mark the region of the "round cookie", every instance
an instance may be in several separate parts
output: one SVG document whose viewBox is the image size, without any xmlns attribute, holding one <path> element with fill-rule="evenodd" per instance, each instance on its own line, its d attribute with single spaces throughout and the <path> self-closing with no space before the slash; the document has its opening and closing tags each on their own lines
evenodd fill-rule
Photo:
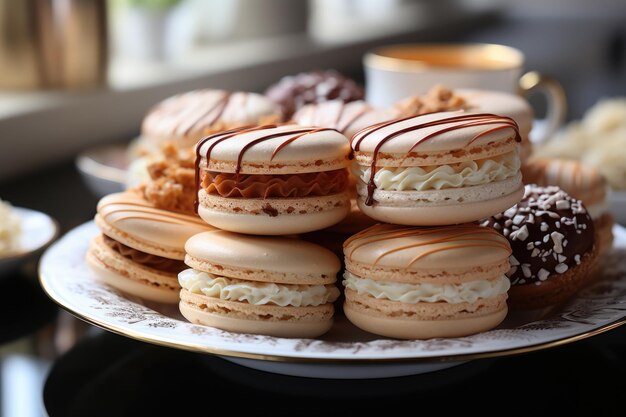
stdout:
<svg viewBox="0 0 626 417">
<path fill-rule="evenodd" d="M 357 83 L 332 70 L 316 71 L 283 77 L 280 81 L 269 87 L 265 93 L 267 97 L 281 107 L 285 120 L 289 120 L 295 112 L 305 105 L 337 100 L 345 103 L 364 99 L 364 91 Z"/>
<path fill-rule="evenodd" d="M 484 113 L 492 113 L 511 118 L 517 123 L 521 140 L 521 152 L 520 154 L 522 161 L 528 160 L 532 152 L 532 143 L 530 142 L 529 135 L 532 128 L 533 118 L 534 117 L 532 108 L 526 99 L 515 94 L 496 91 L 475 89 L 455 89 L 454 92 L 464 99 L 467 110 L 470 111 Z"/>
<path fill-rule="evenodd" d="M 435 113 L 399 119 L 365 128 L 356 134 L 351 141 L 355 159 L 353 170 L 359 179 L 357 186 L 359 208 L 367 215 L 379 221 L 397 224 L 423 226 L 457 224 L 477 220 L 501 211 L 515 204 L 523 196 L 523 186 L 521 180 L 519 150 L 519 136 L 516 123 L 510 118 L 487 114 L 478 114 L 459 111 Z"/>
<path fill-rule="evenodd" d="M 331 129 L 304 127 L 293 125 L 267 125 L 262 127 L 237 129 L 210 136 L 202 140 L 197 146 L 196 175 L 198 194 L 198 213 L 207 223 L 224 230 L 248 234 L 279 235 L 303 233 L 322 229 L 337 223 L 346 216 L 350 208 L 348 187 L 349 141 L 337 131 Z"/>
<path fill-rule="evenodd" d="M 339 290 L 335 287 L 336 275 L 340 268 L 339 259 L 329 251 L 311 243 L 292 238 L 249 236 L 217 230 L 196 235 L 188 240 L 185 246 L 187 253 L 185 263 L 192 268 L 179 273 L 179 280 L 181 287 L 179 308 L 183 316 L 192 322 L 235 332 L 262 334 L 280 337 L 316 337 L 328 331 L 332 325 L 334 310 L 333 303 L 339 295 Z"/>
<path fill-rule="evenodd" d="M 508 311 L 506 301 L 509 282 L 504 274 L 509 268 L 510 247 L 506 239 L 493 230 L 473 224 L 440 227 L 418 228 L 380 224 L 369 228 L 348 239 L 344 244 L 346 271 L 343 282 L 346 296 L 344 311 L 349 320 L 358 327 L 375 334 L 402 339 L 420 339 L 464 336 L 488 330 L 498 325 L 505 317 Z"/>
<path fill-rule="evenodd" d="M 264 96 L 253 93 L 206 89 L 208 90 L 197 90 L 177 95 L 164 100 L 149 111 L 142 123 L 142 137 L 144 141 L 156 146 L 168 142 L 175 142 L 180 148 L 192 147 L 205 135 L 243 126 L 265 124 L 280 121 L 280 109 Z"/>
<path fill-rule="evenodd" d="M 581 201 L 571 197 L 557 186 L 541 187 L 534 185 L 527 185 L 523 199 L 515 206 L 482 222 L 482 225 L 502 233 L 510 242 L 513 252 L 510 259 L 511 268 L 506 274 L 511 281 L 510 304 L 512 308 L 529 309 L 548 307 L 565 301 L 585 284 L 596 256 L 594 223 Z"/>
<path fill-rule="evenodd" d="M 87 253 L 87 262 L 95 273 L 97 278 L 118 289 L 141 298 L 153 301 L 174 303 L 178 301 L 179 286 L 177 280 L 177 274 L 184 269 L 184 245 L 187 239 L 194 234 L 213 229 L 197 217 L 157 209 L 134 193 L 125 192 L 107 195 L 98 204 L 95 222 L 103 234 L 94 238 Z"/>
<path fill-rule="evenodd" d="M 374 108 L 362 100 L 346 103 L 340 100 L 335 100 L 314 104 L 310 104 L 302 107 L 293 115 L 292 120 L 295 123 L 302 126 L 315 126 L 335 129 L 348 137 L 351 137 L 360 130 L 368 126 L 398 118 L 402 116 L 401 112 L 396 108 L 380 109 Z"/>
<path fill-rule="evenodd" d="M 614 222 L 607 203 L 607 194 L 608 186 L 605 179 L 596 167 L 587 165 L 575 160 L 558 159 L 554 158 L 540 159 L 534 158 L 522 164 L 522 173 L 525 182 L 545 186 L 556 185 L 571 196 L 582 201 L 593 221 L 597 236 L 596 243 L 598 255 L 602 256 L 608 253 L 612 247 L 613 239 L 612 229 Z"/>
</svg>

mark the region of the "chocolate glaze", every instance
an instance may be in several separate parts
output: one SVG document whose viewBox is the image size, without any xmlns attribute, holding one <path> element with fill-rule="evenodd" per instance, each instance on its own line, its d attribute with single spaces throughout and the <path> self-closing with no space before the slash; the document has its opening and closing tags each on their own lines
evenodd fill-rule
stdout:
<svg viewBox="0 0 626 417">
<path fill-rule="evenodd" d="M 340 100 L 346 103 L 352 101 L 361 100 L 365 97 L 363 90 L 358 84 L 351 80 L 334 71 L 313 71 L 315 72 L 303 73 L 292 76 L 283 77 L 279 82 L 269 87 L 265 94 L 270 100 L 281 106 L 285 120 L 289 120 L 297 110 L 305 105 L 318 103 L 333 100 Z"/>
<path fill-rule="evenodd" d="M 512 268 L 506 273 L 513 285 L 537 285 L 553 276 L 574 268 L 581 262 L 581 258 L 593 249 L 595 235 L 594 224 L 581 201 L 572 197 L 556 186 L 542 187 L 527 184 L 524 199 L 503 213 L 493 216 L 480 223 L 484 226 L 491 227 L 505 236 L 509 241 L 513 250 L 510 260 Z"/>
<path fill-rule="evenodd" d="M 487 113 L 481 113 L 479 114 L 465 114 L 413 125 L 406 128 L 395 131 L 386 136 L 377 143 L 372 156 L 372 160 L 370 168 L 370 177 L 368 181 L 367 188 L 368 194 L 364 204 L 370 206 L 374 204 L 373 194 L 376 188 L 374 181 L 377 159 L 383 145 L 392 139 L 401 135 L 407 133 L 430 127 L 446 124 L 453 122 L 464 122 L 466 123 L 457 124 L 438 130 L 422 138 L 414 143 L 407 153 L 411 152 L 419 145 L 434 137 L 447 132 L 473 126 L 483 126 L 499 124 L 505 124 L 504 126 L 500 126 L 486 130 L 476 135 L 470 140 L 470 144 L 481 137 L 498 130 L 509 128 L 513 128 L 515 132 L 515 141 L 521 142 L 517 123 L 512 119 L 508 117 L 499 116 Z M 387 127 L 407 120 L 420 118 L 425 115 L 420 115 L 416 116 L 412 116 L 377 124 L 364 129 L 352 137 L 354 151 L 359 152 L 362 141 L 373 133 Z M 360 137 L 355 141 L 356 137 Z"/>
<path fill-rule="evenodd" d="M 239 135 L 255 131 L 277 128 L 277 125 L 266 125 L 262 126 L 252 127 L 248 126 L 231 130 L 208 136 L 199 141 L 196 147 L 195 174 L 195 182 L 196 198 L 194 202 L 194 206 L 195 212 L 197 212 L 199 203 L 197 196 L 201 186 L 200 171 L 200 165 L 202 158 L 206 158 L 206 168 L 209 169 L 210 165 L 210 160 L 212 151 L 216 145 L 224 141 L 235 138 Z M 237 185 L 239 182 L 239 176 L 242 166 L 243 158 L 247 150 L 258 144 L 268 140 L 285 136 L 292 136 L 281 143 L 273 152 L 270 158 L 270 161 L 285 147 L 296 140 L 306 135 L 323 131 L 329 131 L 335 129 L 323 128 L 300 128 L 266 135 L 252 141 L 243 146 L 239 152 L 237 159 L 235 170 Z M 215 139 L 208 148 L 205 155 L 201 155 L 201 148 L 206 142 Z"/>
</svg>

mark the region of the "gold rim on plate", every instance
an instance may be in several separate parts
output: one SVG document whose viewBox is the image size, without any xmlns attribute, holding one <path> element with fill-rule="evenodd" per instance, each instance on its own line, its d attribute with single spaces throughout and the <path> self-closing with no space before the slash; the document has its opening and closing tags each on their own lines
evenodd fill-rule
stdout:
<svg viewBox="0 0 626 417">
<path fill-rule="evenodd" d="M 81 314 L 62 302 L 48 285 L 40 264 L 39 271 L 39 280 L 40 284 L 49 297 L 64 310 L 78 318 L 90 324 L 119 335 L 143 342 L 161 346 L 195 352 L 230 357 L 278 362 L 305 363 L 344 364 L 385 363 L 424 363 L 462 361 L 510 356 L 539 351 L 572 343 L 618 328 L 626 323 L 626 317 L 617 320 L 599 327 L 590 331 L 556 340 L 522 347 L 488 352 L 427 357 L 351 359 L 335 358 L 316 358 L 294 357 L 282 355 L 269 355 L 241 352 L 224 349 L 212 348 L 207 346 L 190 343 L 183 343 L 172 338 L 146 337 L 136 332 L 128 330 L 114 324 L 104 322 Z"/>
</svg>

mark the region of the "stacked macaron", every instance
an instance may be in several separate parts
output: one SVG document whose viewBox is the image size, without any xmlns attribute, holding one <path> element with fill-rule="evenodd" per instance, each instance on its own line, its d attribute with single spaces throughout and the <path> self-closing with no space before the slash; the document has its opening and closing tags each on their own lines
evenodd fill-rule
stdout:
<svg viewBox="0 0 626 417">
<path fill-rule="evenodd" d="M 537 159 L 533 158 L 521 166 L 525 182 L 545 186 L 556 185 L 571 196 L 582 201 L 593 221 L 597 236 L 596 240 L 598 255 L 603 256 L 611 249 L 613 240 L 612 226 L 614 222 L 607 203 L 607 194 L 608 186 L 605 179 L 596 167 L 587 165 L 575 160 L 553 159 Z"/>
<path fill-rule="evenodd" d="M 269 236 L 301 233 L 320 230 L 341 221 L 350 209 L 348 190 L 349 143 L 347 138 L 333 129 L 283 125 L 265 125 L 256 127 L 234 129 L 205 137 L 196 145 L 196 167 L 197 211 L 202 219 L 219 230 L 194 236 L 187 241 L 185 262 L 191 268 L 180 273 L 180 311 L 189 321 L 231 331 L 263 334 L 284 337 L 316 337 L 326 332 L 332 326 L 334 310 L 333 304 L 340 292 L 334 285 L 341 262 L 333 253 L 322 247 L 299 239 Z"/>
<path fill-rule="evenodd" d="M 195 234 L 213 229 L 196 217 L 157 209 L 134 193 L 127 192 L 108 195 L 99 201 L 97 208 L 96 223 L 103 233 L 94 238 L 87 254 L 87 261 L 97 277 L 111 286 L 124 292 L 147 300 L 172 303 L 178 301 L 179 286 L 176 275 L 185 268 L 183 261 L 185 254 L 184 246 L 187 239 Z"/>
<path fill-rule="evenodd" d="M 511 208 L 486 220 L 482 224 L 503 234 L 510 242 L 512 249 L 510 261 L 511 267 L 506 273 L 512 284 L 510 294 L 512 307 L 530 309 L 552 306 L 567 300 L 586 283 L 589 269 L 593 266 L 596 255 L 594 223 L 582 202 L 572 197 L 556 186 L 543 187 L 527 185 L 523 200 Z"/>
<path fill-rule="evenodd" d="M 348 170 L 350 149 L 347 138 L 333 129 L 305 127 L 294 125 L 266 125 L 258 127 L 237 129 L 206 137 L 197 144 L 196 174 L 198 190 L 198 213 L 207 223 L 224 230 L 248 234 L 279 235 L 301 233 L 323 229 L 340 221 L 347 215 L 350 207 L 348 191 Z"/>
<path fill-rule="evenodd" d="M 377 220 L 396 224 L 425 226 L 455 224 L 478 220 L 506 209 L 519 201 L 523 193 L 520 169 L 519 144 L 520 138 L 516 122 L 509 118 L 490 114 L 459 111 L 436 113 L 394 120 L 365 128 L 352 137 L 352 147 L 356 163 L 354 169 L 360 179 L 357 185 L 359 207 L 367 215 Z"/>
<path fill-rule="evenodd" d="M 380 224 L 369 228 L 347 240 L 344 245 L 346 269 L 344 284 L 346 291 L 345 314 L 353 324 L 370 332 L 390 337 L 414 339 L 461 336 L 488 330 L 498 325 L 507 314 L 507 292 L 510 280 L 504 275 L 509 268 L 510 246 L 505 238 L 493 230 L 470 224 L 452 226 L 421 228 Z"/>
<path fill-rule="evenodd" d="M 192 268 L 179 273 L 179 281 L 182 287 L 180 295 L 180 311 L 189 321 L 235 332 L 263 334 L 284 337 L 316 337 L 328 331 L 332 325 L 334 309 L 333 304 L 340 293 L 334 284 L 340 263 L 337 257 L 322 247 L 293 238 L 285 238 L 243 235 L 217 230 L 196 235 L 187 241 L 185 262 Z"/>
</svg>

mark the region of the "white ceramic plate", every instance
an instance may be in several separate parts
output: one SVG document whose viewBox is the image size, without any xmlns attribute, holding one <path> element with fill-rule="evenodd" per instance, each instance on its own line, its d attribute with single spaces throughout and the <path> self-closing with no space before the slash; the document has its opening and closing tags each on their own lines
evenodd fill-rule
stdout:
<svg viewBox="0 0 626 417">
<path fill-rule="evenodd" d="M 147 342 L 186 350 L 217 354 L 239 364 L 271 372 L 301 376 L 331 378 L 369 378 L 398 376 L 428 372 L 449 367 L 464 361 L 485 357 L 493 357 L 542 349 L 582 339 L 624 324 L 626 318 L 626 230 L 618 226 L 614 229 L 616 247 L 606 264 L 604 274 L 607 279 L 583 291 L 568 305 L 540 320 L 512 315 L 497 329 L 469 337 L 407 341 L 380 338 L 363 332 L 350 325 L 345 319 L 339 318 L 331 331 L 321 339 L 287 339 L 245 334 L 238 334 L 188 323 L 182 319 L 175 306 L 148 305 L 137 299 L 132 299 L 97 281 L 85 264 L 84 258 L 90 239 L 100 232 L 91 221 L 75 229 L 62 238 L 45 253 L 40 265 L 40 279 L 43 287 L 50 297 L 73 314 L 93 324 L 122 335 Z"/>
<path fill-rule="evenodd" d="M 106 145 L 89 149 L 78 155 L 75 162 L 77 167 L 89 189 L 97 196 L 101 197 L 108 194 L 125 190 L 128 164 L 127 155 L 127 145 L 120 144 L 118 145 Z"/>
<path fill-rule="evenodd" d="M 35 255 L 51 242 L 58 235 L 58 224 L 50 217 L 44 213 L 29 209 L 17 207 L 13 207 L 14 212 L 18 215 L 21 221 L 21 232 L 19 240 L 19 245 L 16 251 L 0 256 L 0 277 L 13 270 L 22 262 Z"/>
</svg>

